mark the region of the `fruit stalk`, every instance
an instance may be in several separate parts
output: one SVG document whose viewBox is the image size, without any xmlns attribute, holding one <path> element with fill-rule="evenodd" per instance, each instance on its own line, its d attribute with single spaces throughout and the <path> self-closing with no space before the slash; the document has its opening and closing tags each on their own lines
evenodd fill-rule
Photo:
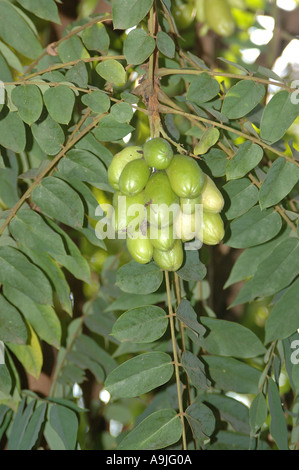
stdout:
<svg viewBox="0 0 299 470">
<path fill-rule="evenodd" d="M 173 354 L 175 371 L 177 390 L 179 410 L 180 417 L 182 422 L 182 442 L 183 450 L 187 450 L 186 431 L 185 429 L 184 414 L 182 398 L 180 383 L 179 364 L 177 352 L 176 336 L 175 334 L 174 317 L 175 315 L 172 308 L 171 295 L 169 276 L 169 272 L 164 270 L 165 274 L 165 278 L 166 286 L 169 317 Z"/>
</svg>

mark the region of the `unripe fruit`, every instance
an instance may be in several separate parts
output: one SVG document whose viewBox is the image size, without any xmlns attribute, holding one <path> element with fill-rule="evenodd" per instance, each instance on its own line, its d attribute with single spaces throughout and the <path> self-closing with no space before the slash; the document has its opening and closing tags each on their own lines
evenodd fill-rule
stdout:
<svg viewBox="0 0 299 470">
<path fill-rule="evenodd" d="M 207 175 L 205 175 L 205 184 L 201 194 L 201 202 L 203 206 L 203 210 L 206 212 L 210 212 L 217 213 L 221 212 L 224 206 L 224 201 L 223 197 L 221 193 L 211 178 Z"/>
<path fill-rule="evenodd" d="M 144 159 L 138 159 L 128 163 L 124 168 L 120 176 L 119 183 L 119 188 L 122 193 L 128 196 L 133 196 L 141 192 L 144 188 L 149 178 L 151 170 L 147 164 Z"/>
<path fill-rule="evenodd" d="M 196 20 L 201 23 L 202 23 L 205 21 L 204 4 L 204 0 L 195 0 L 196 12 Z"/>
<path fill-rule="evenodd" d="M 119 180 L 122 172 L 126 165 L 130 162 L 137 159 L 141 159 L 143 156 L 143 151 L 141 147 L 137 146 L 133 146 L 125 148 L 116 154 L 115 154 L 109 166 L 108 171 L 108 180 L 113 189 L 119 190 Z"/>
<path fill-rule="evenodd" d="M 230 6 L 228 5 L 227 0 L 205 0 L 204 6 L 204 10 L 205 20 L 209 27 L 213 30 L 219 35 L 224 37 L 228 37 L 232 35 L 235 29 L 235 23 L 232 15 Z"/>
<path fill-rule="evenodd" d="M 162 170 L 166 169 L 169 165 L 173 157 L 173 151 L 169 143 L 165 139 L 159 138 L 154 138 L 146 142 L 143 147 L 144 155 L 145 160 L 149 167 L 155 168 L 157 170 Z"/>
<path fill-rule="evenodd" d="M 172 205 L 175 213 L 178 209 L 179 199 L 172 189 L 169 180 L 165 171 L 159 171 L 152 174 L 144 190 L 144 201 L 147 211 L 148 222 L 157 227 L 161 227 L 173 224 L 174 216 L 173 211 L 170 209 Z"/>
<path fill-rule="evenodd" d="M 164 270 L 171 271 L 176 271 L 180 268 L 183 263 L 183 257 L 184 259 L 182 241 L 180 240 L 175 240 L 173 247 L 167 251 L 162 251 L 154 248 L 153 256 L 154 260 L 158 266 Z"/>
<path fill-rule="evenodd" d="M 176 236 L 176 237 L 180 238 L 183 242 L 190 241 L 194 239 L 196 232 L 196 215 L 200 213 L 196 212 L 192 213 L 194 214 L 186 214 L 181 211 L 180 211 L 176 218 L 174 222 L 174 228 Z M 198 228 L 199 230 L 199 225 Z"/>
<path fill-rule="evenodd" d="M 201 203 L 201 195 L 197 196 L 199 197 L 193 198 L 180 198 L 180 207 L 183 213 L 184 212 L 186 214 L 190 214 L 194 213 L 196 209 L 196 205 L 202 204 Z"/>
<path fill-rule="evenodd" d="M 174 237 L 173 229 L 173 225 L 160 228 L 159 228 L 152 225 L 148 228 L 148 237 L 149 237 L 154 248 L 155 248 L 162 251 L 166 251 L 170 250 L 173 246 L 175 240 Z"/>
<path fill-rule="evenodd" d="M 213 213 L 203 212 L 202 240 L 201 240 L 204 244 L 209 245 L 218 245 L 223 238 L 225 233 L 224 228 L 224 224 L 222 219 L 219 213 Z M 199 235 L 198 237 L 200 240 L 201 238 Z"/>
<path fill-rule="evenodd" d="M 191 24 L 194 18 L 196 11 L 193 4 L 189 2 L 190 3 L 184 3 L 180 1 L 176 1 L 178 2 L 172 2 L 172 5 L 171 12 L 173 16 L 178 29 L 184 29 L 188 28 Z"/>
<path fill-rule="evenodd" d="M 148 237 L 143 235 L 141 233 L 134 237 L 128 237 L 126 242 L 128 250 L 134 260 L 141 264 L 146 264 L 150 262 L 153 256 L 153 247 Z"/>
<path fill-rule="evenodd" d="M 175 155 L 172 160 L 170 165 L 166 171 L 172 188 L 175 193 L 181 198 L 194 198 L 198 196 L 202 190 L 205 181 L 204 178 L 204 174 L 200 168 L 195 160 L 188 156 L 179 155 Z"/>
<path fill-rule="evenodd" d="M 142 192 L 136 195 L 132 196 L 126 196 L 118 192 L 118 197 L 115 201 L 115 221 L 114 228 L 116 232 L 125 232 L 127 231 L 131 233 L 134 229 L 142 223 L 146 216 L 146 210 L 144 207 L 144 193 Z"/>
</svg>

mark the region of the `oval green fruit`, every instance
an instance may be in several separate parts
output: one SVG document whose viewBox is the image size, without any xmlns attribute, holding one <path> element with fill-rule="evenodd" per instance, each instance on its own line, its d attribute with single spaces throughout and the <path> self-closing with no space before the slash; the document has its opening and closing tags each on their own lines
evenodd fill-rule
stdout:
<svg viewBox="0 0 299 470">
<path fill-rule="evenodd" d="M 196 208 L 197 205 L 201 204 L 201 195 L 200 195 L 195 198 L 180 198 L 180 207 L 183 213 L 187 214 L 191 214 L 195 212 Z"/>
<path fill-rule="evenodd" d="M 119 190 L 119 180 L 122 172 L 126 165 L 130 162 L 137 159 L 141 159 L 143 156 L 143 152 L 142 147 L 138 146 L 131 146 L 125 148 L 116 154 L 114 156 L 108 168 L 108 180 L 113 189 Z"/>
<path fill-rule="evenodd" d="M 164 170 L 153 173 L 150 177 L 144 191 L 144 201 L 147 211 L 147 219 L 150 224 L 159 227 L 164 227 L 168 225 L 172 225 L 175 216 L 179 208 L 179 199 L 172 189 L 167 175 Z"/>
<path fill-rule="evenodd" d="M 148 166 L 156 169 L 157 170 L 162 170 L 166 169 L 169 165 L 173 157 L 173 151 L 171 145 L 163 138 L 158 137 L 150 140 L 145 143 L 143 147 L 145 161 L 147 162 Z"/>
<path fill-rule="evenodd" d="M 141 264 L 145 264 L 149 263 L 152 259 L 153 255 L 153 247 L 149 238 L 145 235 L 139 234 L 135 237 L 128 237 L 126 242 L 127 248 L 130 254 L 134 260 Z"/>
<path fill-rule="evenodd" d="M 219 35 L 225 37 L 231 36 L 234 32 L 235 28 L 235 24 L 234 19 L 232 15 L 231 8 L 226 0 L 205 0 L 204 7 L 204 13 L 206 22 L 211 29 Z"/>
<path fill-rule="evenodd" d="M 166 171 L 172 188 L 175 193 L 181 198 L 194 198 L 198 196 L 202 190 L 205 182 L 204 178 L 204 174 L 194 159 L 188 156 L 182 155 L 175 155 Z"/>
<path fill-rule="evenodd" d="M 223 238 L 225 234 L 224 225 L 223 221 L 219 213 L 213 213 L 203 212 L 202 240 L 199 234 L 198 237 L 204 244 L 209 245 L 216 245 L 220 243 Z"/>
<path fill-rule="evenodd" d="M 170 250 L 173 246 L 175 241 L 174 236 L 173 225 L 160 228 L 150 225 L 148 228 L 148 237 L 149 237 L 154 248 L 155 248 L 162 251 L 166 251 Z"/>
<path fill-rule="evenodd" d="M 115 232 L 124 233 L 133 233 L 143 222 L 146 218 L 146 210 L 144 206 L 144 191 L 133 196 L 126 196 L 121 193 L 118 193 L 118 197 L 114 200 L 115 205 L 114 218 L 114 228 Z"/>
<path fill-rule="evenodd" d="M 176 271 L 182 266 L 184 257 L 182 241 L 177 239 L 174 243 L 173 247 L 167 251 L 162 251 L 154 248 L 153 258 L 157 265 L 164 270 L 169 271 Z"/>
<path fill-rule="evenodd" d="M 128 196 L 133 196 L 141 192 L 145 187 L 150 175 L 151 171 L 144 159 L 137 159 L 126 164 L 120 176 L 119 183 L 119 188 L 122 193 Z"/>
<path fill-rule="evenodd" d="M 182 0 L 178 0 L 176 1 L 172 1 L 172 3 L 171 12 L 175 21 L 176 25 L 179 29 L 185 29 L 189 27 L 194 19 L 194 18 L 196 11 L 194 7 L 194 4 L 190 2 L 186 3 L 187 2 L 182 2 Z"/>
<path fill-rule="evenodd" d="M 206 212 L 212 212 L 217 213 L 221 212 L 224 206 L 224 200 L 222 195 L 212 179 L 207 175 L 205 175 L 205 184 L 203 189 L 201 193 L 201 202 L 203 206 L 203 210 Z"/>
<path fill-rule="evenodd" d="M 200 218 L 197 224 L 196 218 L 198 213 L 199 218 L 200 216 L 200 212 L 195 212 L 191 214 L 187 214 L 180 211 L 176 218 L 174 222 L 174 227 L 175 233 L 177 238 L 179 238 L 184 242 L 193 240 L 199 228 L 201 223 L 201 219 Z"/>
</svg>

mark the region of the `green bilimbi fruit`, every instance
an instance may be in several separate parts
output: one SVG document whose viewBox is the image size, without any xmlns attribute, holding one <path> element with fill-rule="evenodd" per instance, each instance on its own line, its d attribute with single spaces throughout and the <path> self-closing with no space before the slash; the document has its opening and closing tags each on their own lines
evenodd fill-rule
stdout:
<svg viewBox="0 0 299 470">
<path fill-rule="evenodd" d="M 151 171 L 144 159 L 138 159 L 130 162 L 125 166 L 120 176 L 119 183 L 119 188 L 122 193 L 128 196 L 133 196 L 141 192 L 145 187 L 150 175 Z"/>
<path fill-rule="evenodd" d="M 197 230 L 196 219 L 197 215 L 200 216 L 200 214 L 198 211 L 191 214 L 187 214 L 180 211 L 176 218 L 174 222 L 174 227 L 175 233 L 177 238 L 179 238 L 184 242 L 190 241 L 194 239 Z M 201 220 L 198 222 L 201 223 Z M 198 228 L 199 230 L 199 223 Z"/>
<path fill-rule="evenodd" d="M 224 228 L 224 224 L 222 219 L 219 213 L 213 213 L 203 212 L 202 238 L 202 242 L 207 245 L 216 245 L 220 243 L 223 238 L 225 233 Z M 201 235 L 197 237 L 201 240 Z"/>
<path fill-rule="evenodd" d="M 204 12 L 205 20 L 209 27 L 220 36 L 227 37 L 231 36 L 234 32 L 235 28 L 235 24 L 234 19 L 232 15 L 231 8 L 226 0 L 204 0 Z"/>
<path fill-rule="evenodd" d="M 205 175 L 205 184 L 201 193 L 201 202 L 203 206 L 203 210 L 206 212 L 220 213 L 224 206 L 224 201 L 223 197 L 221 193 L 211 178 L 207 175 Z"/>
<path fill-rule="evenodd" d="M 173 151 L 171 146 L 165 139 L 158 137 L 159 138 L 154 138 L 146 142 L 143 147 L 144 155 L 145 160 L 149 166 L 158 170 L 162 170 L 167 169 L 173 157 Z"/>
<path fill-rule="evenodd" d="M 204 178 L 204 174 L 194 159 L 188 156 L 179 155 L 175 155 L 166 171 L 172 188 L 175 193 L 181 198 L 194 198 L 198 196 L 201 192 L 205 182 Z"/>
<path fill-rule="evenodd" d="M 182 211 L 186 214 L 192 214 L 195 212 L 196 208 L 197 205 L 201 204 L 201 195 L 197 196 L 199 197 L 193 198 L 180 198 L 180 207 Z"/>
<path fill-rule="evenodd" d="M 114 156 L 108 168 L 108 180 L 110 184 L 115 190 L 119 190 L 119 180 L 122 172 L 126 165 L 130 162 L 134 160 L 141 159 L 143 156 L 143 151 L 141 147 L 137 146 L 131 146 L 125 148 L 116 154 Z"/>
<path fill-rule="evenodd" d="M 175 239 L 174 238 L 173 226 L 168 226 L 161 228 L 156 227 L 152 225 L 148 227 L 148 235 L 151 240 L 153 247 L 161 251 L 167 251 L 171 249 L 173 247 Z"/>
<path fill-rule="evenodd" d="M 153 253 L 153 258 L 157 265 L 164 270 L 171 271 L 176 271 L 182 266 L 184 258 L 182 240 L 176 239 L 173 246 L 170 250 L 166 251 L 155 249 Z"/>
<path fill-rule="evenodd" d="M 149 223 L 157 227 L 161 227 L 173 224 L 175 208 L 178 209 L 179 199 L 171 187 L 170 182 L 165 171 L 158 171 L 151 175 L 144 191 L 144 202 L 147 209 L 147 219 Z M 173 205 L 174 211 L 170 210 Z"/>
<path fill-rule="evenodd" d="M 115 232 L 131 232 L 142 223 L 146 216 L 146 211 L 144 205 L 144 191 L 133 196 L 126 196 L 121 193 L 117 193 L 117 197 L 114 201 L 115 217 L 115 222 L 114 226 Z"/>
<path fill-rule="evenodd" d="M 126 242 L 128 250 L 134 260 L 141 264 L 145 264 L 149 263 L 152 259 L 153 255 L 153 246 L 150 239 L 145 234 L 144 236 L 141 232 L 134 237 L 128 237 Z"/>
</svg>

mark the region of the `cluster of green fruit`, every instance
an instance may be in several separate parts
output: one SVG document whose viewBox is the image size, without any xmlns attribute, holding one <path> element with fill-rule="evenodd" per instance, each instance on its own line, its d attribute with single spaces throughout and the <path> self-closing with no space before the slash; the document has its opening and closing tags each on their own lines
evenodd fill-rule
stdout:
<svg viewBox="0 0 299 470">
<path fill-rule="evenodd" d="M 114 156 L 108 170 L 108 180 L 114 190 L 112 223 L 116 232 L 121 235 L 125 234 L 127 248 L 133 259 L 142 264 L 146 264 L 153 259 L 163 270 L 176 271 L 182 266 L 184 255 L 184 243 L 196 239 L 208 245 L 216 245 L 221 241 L 224 235 L 224 226 L 220 213 L 224 204 L 222 195 L 211 178 L 202 171 L 196 160 L 186 155 L 174 154 L 171 145 L 164 139 L 159 137 L 146 141 L 143 147 L 135 146 L 129 146 L 122 150 Z"/>
</svg>

